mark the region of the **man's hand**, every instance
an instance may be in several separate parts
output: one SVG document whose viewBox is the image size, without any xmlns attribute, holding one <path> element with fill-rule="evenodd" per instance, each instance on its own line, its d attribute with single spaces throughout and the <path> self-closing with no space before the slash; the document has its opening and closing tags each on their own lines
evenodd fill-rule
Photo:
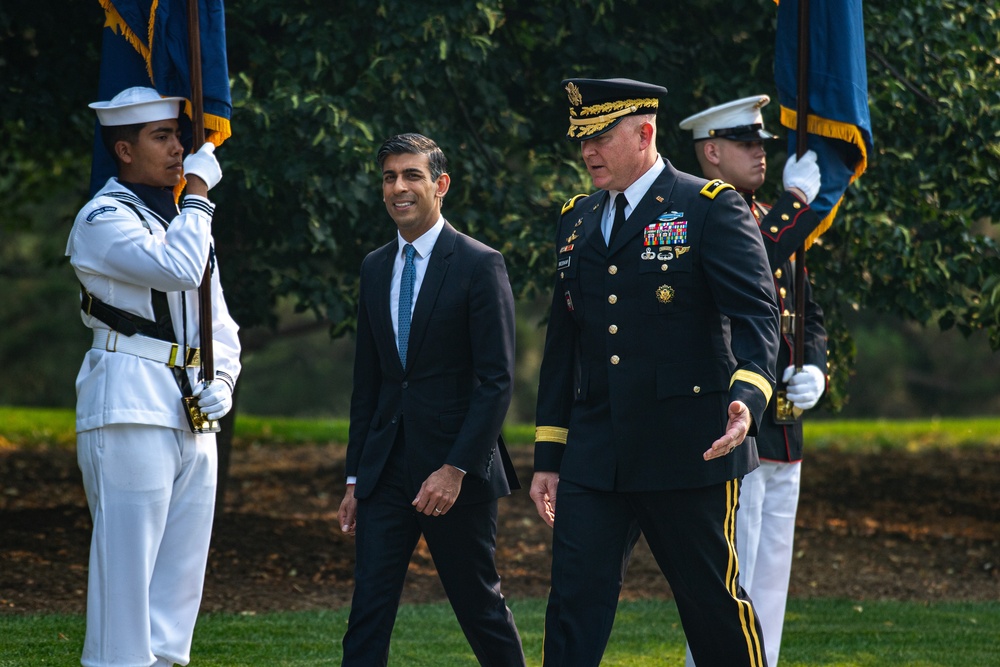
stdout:
<svg viewBox="0 0 1000 667">
<path fill-rule="evenodd" d="M 726 433 L 712 444 L 711 448 L 704 453 L 703 457 L 705 461 L 727 455 L 743 442 L 749 430 L 752 418 L 746 405 L 740 401 L 733 401 L 729 407 Z"/>
<path fill-rule="evenodd" d="M 206 191 L 211 189 L 222 180 L 222 169 L 214 155 L 215 145 L 207 141 L 198 151 L 187 156 L 183 161 L 184 178 L 191 182 L 193 176 L 200 178 L 206 186 Z M 192 194 L 201 194 L 197 191 Z"/>
<path fill-rule="evenodd" d="M 357 501 L 354 496 L 354 491 L 355 485 L 349 484 L 346 489 L 345 495 L 340 504 L 338 514 L 338 518 L 342 531 L 349 535 L 355 535 L 356 529 Z"/>
<path fill-rule="evenodd" d="M 215 380 L 208 384 L 202 383 L 193 388 L 192 395 L 198 398 L 198 406 L 201 411 L 209 420 L 219 420 L 232 409 L 232 390 L 224 380 Z"/>
<path fill-rule="evenodd" d="M 451 465 L 445 464 L 425 480 L 412 503 L 418 512 L 431 516 L 442 516 L 448 512 L 458 498 L 465 473 Z"/>
<path fill-rule="evenodd" d="M 804 365 L 800 372 L 796 373 L 794 366 L 789 366 L 784 371 L 782 381 L 787 383 L 787 398 L 797 408 L 804 410 L 814 407 L 824 392 L 826 383 L 825 375 L 821 369 L 813 365 Z"/>
<path fill-rule="evenodd" d="M 811 203 L 819 192 L 821 184 L 821 173 L 817 161 L 817 156 L 814 150 L 808 150 L 799 160 L 795 154 L 791 154 L 786 161 L 783 173 L 783 185 L 786 190 L 796 189 L 803 194 L 803 198 L 807 204 Z"/>
<path fill-rule="evenodd" d="M 551 528 L 554 524 L 556 505 L 556 498 L 559 475 L 554 472 L 536 472 L 533 477 L 530 489 L 529 495 L 535 503 L 536 509 L 539 515 Z"/>
</svg>

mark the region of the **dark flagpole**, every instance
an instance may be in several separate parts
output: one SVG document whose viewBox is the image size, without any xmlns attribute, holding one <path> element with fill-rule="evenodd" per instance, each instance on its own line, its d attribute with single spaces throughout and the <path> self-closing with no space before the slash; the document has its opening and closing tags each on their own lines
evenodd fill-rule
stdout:
<svg viewBox="0 0 1000 667">
<path fill-rule="evenodd" d="M 809 47 L 809 0 L 798 0 L 798 47 L 796 147 L 797 158 L 801 159 L 808 149 L 807 135 L 809 106 L 808 79 L 810 58 Z M 805 247 L 804 243 L 795 252 L 795 275 L 794 360 L 795 372 L 801 371 L 804 365 L 805 288 Z"/>
<path fill-rule="evenodd" d="M 205 142 L 199 15 L 198 0 L 187 0 L 189 51 L 189 66 L 191 82 L 192 151 L 197 151 Z M 208 259 L 199 289 L 199 320 L 200 356 L 202 379 L 205 387 L 215 379 L 212 319 L 211 278 L 211 258 Z M 192 428 L 195 433 L 219 432 L 221 429 L 218 420 L 208 420 L 198 407 L 196 397 L 184 397 L 184 401 Z"/>
<path fill-rule="evenodd" d="M 205 133 L 203 103 L 203 92 L 201 60 L 199 13 L 198 0 L 187 0 L 188 17 L 189 57 L 191 85 L 192 152 L 199 150 L 205 142 Z M 215 379 L 212 320 L 211 271 L 211 260 L 206 265 L 202 281 L 199 288 L 199 309 L 200 353 L 203 381 L 208 384 Z"/>
</svg>

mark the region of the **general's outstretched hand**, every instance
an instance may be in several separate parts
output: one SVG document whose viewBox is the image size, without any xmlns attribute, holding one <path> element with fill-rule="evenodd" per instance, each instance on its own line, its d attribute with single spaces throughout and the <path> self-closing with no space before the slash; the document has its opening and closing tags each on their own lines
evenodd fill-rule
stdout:
<svg viewBox="0 0 1000 667">
<path fill-rule="evenodd" d="M 705 461 L 727 455 L 743 442 L 749 430 L 752 418 L 746 405 L 740 401 L 733 401 L 730 405 L 728 411 L 728 422 L 725 434 L 713 443 L 711 447 L 703 454 Z"/>
</svg>

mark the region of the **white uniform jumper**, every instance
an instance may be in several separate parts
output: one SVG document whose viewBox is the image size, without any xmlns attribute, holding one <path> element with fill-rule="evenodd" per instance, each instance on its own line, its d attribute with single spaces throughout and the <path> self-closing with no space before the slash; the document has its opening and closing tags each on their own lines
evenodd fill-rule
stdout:
<svg viewBox="0 0 1000 667">
<path fill-rule="evenodd" d="M 77 215 L 65 252 L 86 292 L 108 305 L 149 320 L 154 319 L 151 289 L 166 293 L 177 346 L 138 334 L 128 337 L 83 311 L 83 323 L 95 331 L 94 347 L 87 352 L 76 380 L 78 460 L 94 525 L 89 570 L 86 637 L 81 663 L 87 667 L 148 667 L 153 664 L 188 664 L 193 630 L 201 599 L 215 503 L 217 459 L 214 434 L 192 434 L 184 412 L 178 382 L 168 361 L 180 366 L 191 359 L 187 349 L 200 347 L 197 291 L 210 256 L 213 205 L 202 197 L 186 196 L 177 217 L 165 221 L 114 177 Z M 212 276 L 212 318 L 216 380 L 234 385 L 240 371 L 238 327 L 228 313 L 216 269 Z M 199 381 L 196 362 L 184 370 L 193 386 Z"/>
</svg>

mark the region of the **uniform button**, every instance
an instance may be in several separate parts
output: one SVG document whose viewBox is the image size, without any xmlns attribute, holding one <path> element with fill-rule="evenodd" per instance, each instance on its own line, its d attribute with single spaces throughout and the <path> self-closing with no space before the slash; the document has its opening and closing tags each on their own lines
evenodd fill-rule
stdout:
<svg viewBox="0 0 1000 667">
<path fill-rule="evenodd" d="M 693 386 L 692 391 L 696 394 L 700 393 L 701 389 L 701 387 L 696 385 L 697 386 Z"/>
<path fill-rule="evenodd" d="M 565 275 L 564 272 L 560 272 L 560 279 L 564 279 Z"/>
<path fill-rule="evenodd" d="M 796 201 L 796 202 L 793 203 L 793 208 L 796 209 L 796 210 L 801 208 L 801 203 L 800 203 Z"/>
<path fill-rule="evenodd" d="M 781 287 L 779 290 L 779 293 L 782 298 L 786 298 L 787 291 L 785 287 Z"/>
<path fill-rule="evenodd" d="M 779 230 L 780 229 L 776 226 L 771 226 L 770 228 L 770 232 L 773 233 L 777 233 Z"/>
<path fill-rule="evenodd" d="M 617 265 L 612 265 L 608 267 L 608 270 L 609 274 L 614 275 L 617 273 L 618 269 Z"/>
<path fill-rule="evenodd" d="M 661 265 L 661 271 L 667 271 L 669 267 L 668 264 L 665 263 Z"/>
<path fill-rule="evenodd" d="M 783 214 L 782 213 L 781 218 L 784 221 L 788 221 L 789 219 L 789 218 L 788 214 Z"/>
<path fill-rule="evenodd" d="M 620 357 L 617 355 L 613 355 L 610 359 L 611 364 L 614 365 L 618 365 L 620 361 Z"/>
<path fill-rule="evenodd" d="M 398 417 L 394 415 L 391 419 L 391 423 L 394 424 L 396 424 L 398 420 Z"/>
<path fill-rule="evenodd" d="M 782 278 L 783 273 L 781 268 L 778 268 L 774 273 L 774 277 L 778 279 Z"/>
<path fill-rule="evenodd" d="M 609 326 L 608 330 L 612 335 L 617 333 L 618 329 L 617 325 L 613 324 Z"/>
<path fill-rule="evenodd" d="M 407 389 L 408 387 L 408 381 L 403 381 L 401 386 L 402 386 L 403 389 Z"/>
<path fill-rule="evenodd" d="M 613 305 L 617 303 L 618 298 L 616 295 L 612 294 L 608 296 L 608 302 Z"/>
</svg>

